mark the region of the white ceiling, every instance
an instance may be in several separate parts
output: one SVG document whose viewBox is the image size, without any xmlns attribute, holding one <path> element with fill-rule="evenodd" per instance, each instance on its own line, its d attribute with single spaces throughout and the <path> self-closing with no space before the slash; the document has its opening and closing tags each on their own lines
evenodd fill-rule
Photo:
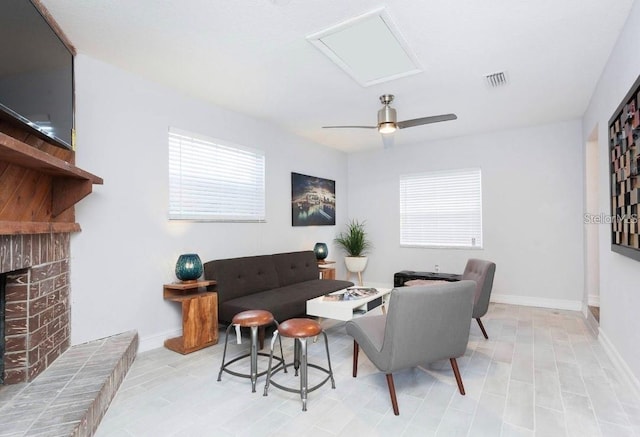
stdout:
<svg viewBox="0 0 640 437">
<path fill-rule="evenodd" d="M 634 0 L 388 0 L 384 1 L 348 0 L 41 0 L 78 51 L 221 106 L 271 122 L 315 142 L 349 152 L 383 147 L 380 136 L 375 130 L 321 129 L 325 125 L 375 125 L 379 94 L 393 93 L 399 121 L 452 112 L 458 114 L 458 120 L 400 130 L 396 133 L 395 148 L 435 139 L 577 118 L 582 115 Z M 419 74 L 364 88 L 306 40 L 307 36 L 383 6 L 424 70 Z M 509 85 L 493 89 L 487 86 L 483 75 L 505 70 Z"/>
</svg>

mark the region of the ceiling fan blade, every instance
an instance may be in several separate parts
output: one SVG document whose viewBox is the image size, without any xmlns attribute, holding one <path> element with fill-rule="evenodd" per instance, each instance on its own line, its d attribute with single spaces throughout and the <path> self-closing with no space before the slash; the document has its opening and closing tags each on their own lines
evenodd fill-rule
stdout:
<svg viewBox="0 0 640 437">
<path fill-rule="evenodd" d="M 389 134 L 381 134 L 383 143 L 383 148 L 385 149 L 389 149 L 393 148 L 395 135 L 393 133 Z"/>
<path fill-rule="evenodd" d="M 397 125 L 399 129 L 434 123 L 439 122 L 448 121 L 457 119 L 457 116 L 454 114 L 445 114 L 441 115 L 433 116 L 419 118 L 397 122 Z"/>
<path fill-rule="evenodd" d="M 378 127 L 376 126 L 324 126 L 321 128 L 354 128 L 371 129 L 375 129 Z"/>
</svg>

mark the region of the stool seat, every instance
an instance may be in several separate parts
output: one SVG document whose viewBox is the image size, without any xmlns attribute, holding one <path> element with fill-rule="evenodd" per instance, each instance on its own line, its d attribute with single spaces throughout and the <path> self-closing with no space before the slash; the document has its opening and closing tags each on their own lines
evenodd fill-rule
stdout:
<svg viewBox="0 0 640 437">
<path fill-rule="evenodd" d="M 267 397 L 269 385 L 271 384 L 276 387 L 289 392 L 299 393 L 302 401 L 302 411 L 307 411 L 307 395 L 320 387 L 330 380 L 332 386 L 335 390 L 335 382 L 331 365 L 327 335 L 322 328 L 319 322 L 315 320 L 307 318 L 295 318 L 284 321 L 280 324 L 274 333 L 271 343 L 270 357 L 268 367 L 266 372 L 267 376 L 263 395 Z M 294 341 L 294 355 L 293 362 L 289 364 L 284 363 L 284 358 L 282 355 L 282 367 L 272 368 L 272 364 L 275 340 L 282 337 L 292 338 Z M 328 368 L 324 368 L 318 365 L 308 362 L 307 347 L 307 340 L 320 335 L 324 337 Z M 295 376 L 298 377 L 298 369 L 300 372 L 300 388 L 296 389 L 281 384 L 272 380 L 272 376 L 281 370 L 285 372 L 287 368 L 292 366 L 295 368 Z M 318 370 L 327 374 L 326 377 L 313 386 L 309 386 L 308 381 L 308 369 L 310 368 Z M 282 351 L 282 345 L 280 344 L 281 353 Z"/>
<path fill-rule="evenodd" d="M 263 310 L 247 310 L 239 313 L 234 316 L 232 320 L 232 324 L 242 327 L 262 326 L 272 324 L 274 321 L 274 317 L 269 311 Z"/>
<path fill-rule="evenodd" d="M 285 321 L 280 324 L 278 328 L 279 335 L 289 338 L 305 338 L 318 336 L 323 331 L 320 323 L 315 320 L 306 318 L 294 318 Z"/>
</svg>

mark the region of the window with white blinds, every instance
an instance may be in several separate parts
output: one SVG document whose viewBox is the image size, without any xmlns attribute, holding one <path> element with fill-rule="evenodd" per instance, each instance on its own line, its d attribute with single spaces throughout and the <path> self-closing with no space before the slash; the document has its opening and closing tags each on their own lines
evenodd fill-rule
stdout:
<svg viewBox="0 0 640 437">
<path fill-rule="evenodd" d="M 169 178 L 170 184 L 169 219 L 177 219 L 215 221 L 265 221 L 265 157 L 262 151 L 228 143 L 172 128 L 169 128 Z"/>
<path fill-rule="evenodd" d="M 405 246 L 463 248 L 482 248 L 482 204 L 481 169 L 458 169 L 400 176 L 400 245 Z"/>
</svg>

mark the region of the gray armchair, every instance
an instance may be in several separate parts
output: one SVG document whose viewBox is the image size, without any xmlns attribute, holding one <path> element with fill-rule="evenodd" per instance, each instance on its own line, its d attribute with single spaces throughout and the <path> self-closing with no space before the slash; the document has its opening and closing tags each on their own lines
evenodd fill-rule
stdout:
<svg viewBox="0 0 640 437">
<path fill-rule="evenodd" d="M 404 287 L 392 290 L 387 315 L 360 317 L 346 322 L 346 332 L 354 338 L 353 377 L 357 376 L 358 353 L 360 348 L 380 371 L 385 372 L 394 413 L 399 416 L 399 411 L 392 374 L 393 372 L 448 358 L 451 364 L 460 393 L 465 394 L 456 359 L 465 353 L 468 342 L 475 286 L 473 280 L 426 286 Z"/>
<path fill-rule="evenodd" d="M 492 262 L 478 259 L 469 259 L 462 276 L 462 280 L 472 280 L 476 282 L 473 312 L 472 316 L 477 322 L 485 338 L 488 339 L 488 336 L 480 318 L 485 315 L 488 309 L 489 301 L 492 289 L 492 286 L 496 268 L 496 264 Z"/>
</svg>

